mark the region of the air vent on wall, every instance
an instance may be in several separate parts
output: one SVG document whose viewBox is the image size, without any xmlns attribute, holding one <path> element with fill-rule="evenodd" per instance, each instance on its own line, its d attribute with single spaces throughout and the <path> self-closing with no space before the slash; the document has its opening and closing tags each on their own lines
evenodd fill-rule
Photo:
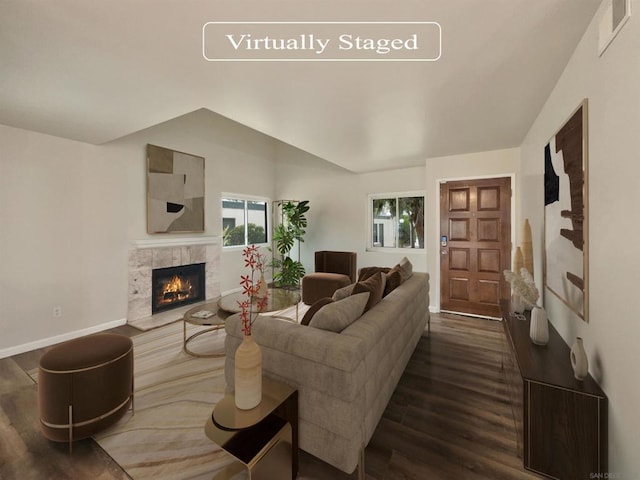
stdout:
<svg viewBox="0 0 640 480">
<path fill-rule="evenodd" d="M 630 0 L 607 0 L 605 3 L 603 13 L 599 23 L 599 41 L 598 45 L 599 51 L 599 55 L 602 55 L 624 25 L 630 16 L 631 12 Z"/>
</svg>

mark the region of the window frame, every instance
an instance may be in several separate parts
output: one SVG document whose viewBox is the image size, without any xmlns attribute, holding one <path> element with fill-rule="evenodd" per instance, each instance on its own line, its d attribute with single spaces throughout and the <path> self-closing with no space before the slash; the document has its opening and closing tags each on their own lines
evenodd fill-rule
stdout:
<svg viewBox="0 0 640 480">
<path fill-rule="evenodd" d="M 377 193 L 367 194 L 367 232 L 366 251 L 386 253 L 413 252 L 426 252 L 427 247 L 426 224 L 426 190 L 413 190 L 411 191 Z M 373 230 L 374 226 L 373 209 L 373 204 L 374 200 L 383 199 L 396 199 L 396 215 L 400 198 L 408 198 L 410 197 L 423 197 L 423 214 L 424 244 L 422 248 L 412 248 L 396 246 L 394 247 L 379 247 L 373 245 Z M 394 233 L 397 245 L 398 241 L 398 236 L 397 234 L 398 224 L 396 219 L 394 229 Z"/>
<path fill-rule="evenodd" d="M 243 249 L 251 244 L 248 243 L 248 210 L 247 206 L 248 202 L 265 202 L 265 225 L 266 241 L 263 243 L 256 243 L 257 246 L 269 246 L 271 242 L 271 233 L 270 229 L 271 213 L 271 199 L 266 197 L 228 192 L 221 192 L 219 201 L 220 217 L 221 237 L 223 237 L 224 231 L 223 225 L 224 221 L 224 213 L 223 200 L 233 200 L 244 201 L 244 237 L 245 243 L 240 245 L 224 245 L 224 238 L 221 238 L 222 248 L 226 250 Z"/>
</svg>

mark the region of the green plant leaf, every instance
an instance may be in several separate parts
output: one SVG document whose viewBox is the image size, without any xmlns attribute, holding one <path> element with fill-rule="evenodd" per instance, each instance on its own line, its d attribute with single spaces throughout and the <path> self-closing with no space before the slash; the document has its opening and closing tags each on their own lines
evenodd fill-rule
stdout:
<svg viewBox="0 0 640 480">
<path fill-rule="evenodd" d="M 283 222 L 277 226 L 274 230 L 273 238 L 276 251 L 283 257 L 279 259 L 274 258 L 272 264 L 280 270 L 274 274 L 274 282 L 279 286 L 297 286 L 305 271 L 303 265 L 299 262 L 293 260 L 288 256 L 296 241 L 303 242 L 303 238 L 306 233 L 307 220 L 304 214 L 309 210 L 309 200 L 299 202 L 285 201 L 278 203 L 282 210 L 282 214 Z"/>
<path fill-rule="evenodd" d="M 282 261 L 280 271 L 273 276 L 277 286 L 298 286 L 300 279 L 305 275 L 305 269 L 301 262 L 295 261 L 289 257 L 285 257 Z"/>
</svg>

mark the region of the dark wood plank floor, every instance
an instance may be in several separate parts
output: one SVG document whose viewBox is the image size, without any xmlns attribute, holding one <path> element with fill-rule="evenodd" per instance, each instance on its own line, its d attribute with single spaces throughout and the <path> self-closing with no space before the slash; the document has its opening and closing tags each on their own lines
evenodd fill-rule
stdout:
<svg viewBox="0 0 640 480">
<path fill-rule="evenodd" d="M 540 477 L 525 471 L 517 454 L 516 436 L 507 389 L 501 369 L 502 326 L 499 322 L 452 315 L 432 315 L 432 337 L 421 339 L 368 446 L 366 460 L 372 478 L 381 479 L 535 479 Z M 375 462 L 369 457 L 380 457 Z"/>
<path fill-rule="evenodd" d="M 516 455 L 516 438 L 506 386 L 500 370 L 502 327 L 498 322 L 451 315 L 432 315 L 431 336 L 421 339 L 366 450 L 366 471 L 368 479 L 500 480 L 541 478 L 523 470 L 522 461 Z M 36 367 L 43 349 L 0 360 L 0 479 L 81 479 L 120 480 L 130 478 L 91 438 L 77 443 L 70 457 L 66 445 L 47 441 L 40 435 L 37 411 L 37 387 L 25 372 Z M 347 475 L 302 452 L 299 479 L 354 479 L 357 474 Z M 139 332 L 131 327 L 121 327 L 116 331 L 130 336 Z"/>
</svg>

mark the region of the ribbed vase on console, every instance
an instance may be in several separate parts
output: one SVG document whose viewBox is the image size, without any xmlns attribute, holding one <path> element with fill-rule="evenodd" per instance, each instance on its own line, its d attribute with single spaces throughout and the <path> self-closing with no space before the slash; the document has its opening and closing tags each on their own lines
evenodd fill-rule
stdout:
<svg viewBox="0 0 640 480">
<path fill-rule="evenodd" d="M 539 345 L 547 345 L 549 338 L 549 333 L 548 320 L 545 309 L 535 305 L 531 311 L 530 332 L 530 337 L 533 343 Z"/>
<path fill-rule="evenodd" d="M 244 334 L 242 342 L 235 352 L 235 404 L 238 409 L 247 410 L 254 408 L 261 402 L 262 390 L 262 367 L 261 350 L 252 335 Z"/>
</svg>

